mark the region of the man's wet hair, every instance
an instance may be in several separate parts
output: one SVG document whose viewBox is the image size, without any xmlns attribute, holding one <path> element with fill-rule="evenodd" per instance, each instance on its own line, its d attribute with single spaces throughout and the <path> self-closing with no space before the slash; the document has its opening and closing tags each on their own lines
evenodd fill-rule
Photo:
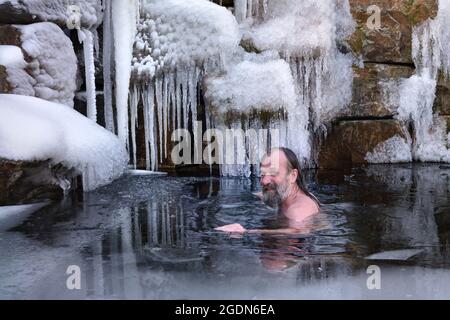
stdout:
<svg viewBox="0 0 450 320">
<path fill-rule="evenodd" d="M 290 149 L 285 147 L 277 147 L 270 150 L 268 154 L 276 150 L 282 151 L 286 157 L 287 161 L 288 168 L 288 172 L 290 172 L 295 169 L 296 169 L 298 173 L 297 176 L 296 183 L 298 187 L 303 193 L 314 201 L 320 208 L 321 204 L 320 201 L 308 190 L 302 171 L 297 155 Z"/>
</svg>

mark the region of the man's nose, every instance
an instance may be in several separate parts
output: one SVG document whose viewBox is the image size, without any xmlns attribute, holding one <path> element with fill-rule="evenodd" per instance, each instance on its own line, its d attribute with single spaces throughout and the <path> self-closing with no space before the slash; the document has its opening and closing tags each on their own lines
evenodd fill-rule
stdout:
<svg viewBox="0 0 450 320">
<path fill-rule="evenodd" d="M 270 177 L 266 176 L 262 176 L 261 179 L 261 185 L 264 186 L 269 184 L 270 182 Z"/>
</svg>

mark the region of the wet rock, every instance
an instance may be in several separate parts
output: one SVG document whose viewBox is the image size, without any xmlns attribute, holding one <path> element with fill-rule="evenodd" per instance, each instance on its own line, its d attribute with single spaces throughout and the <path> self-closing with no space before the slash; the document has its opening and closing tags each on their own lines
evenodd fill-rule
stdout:
<svg viewBox="0 0 450 320">
<path fill-rule="evenodd" d="M 443 116 L 445 121 L 446 121 L 447 134 L 448 133 L 450 133 L 450 115 L 445 115 L 447 116 Z"/>
<path fill-rule="evenodd" d="M 5 66 L 0 65 L 0 93 L 10 93 L 11 91 L 11 86 L 8 80 L 7 79 L 8 76 L 7 71 Z"/>
<path fill-rule="evenodd" d="M 1 3 L 0 4 L 0 23 L 7 24 L 15 24 L 13 23 L 22 24 L 27 24 L 35 22 L 38 18 L 27 12 L 23 6 L 14 5 L 11 1 L 6 1 Z"/>
<path fill-rule="evenodd" d="M 408 78 L 414 73 L 414 68 L 408 66 L 380 64 L 366 63 L 364 68 L 355 68 L 355 75 L 353 85 L 353 96 L 351 105 L 340 114 L 341 117 L 363 118 L 368 117 L 391 117 L 396 114 L 396 110 L 398 107 L 398 87 L 402 79 Z"/>
<path fill-rule="evenodd" d="M 332 128 L 331 132 L 328 132 L 327 137 L 320 148 L 319 155 L 319 167 L 325 169 L 340 169 L 357 165 L 367 164 L 365 158 L 368 152 L 372 152 L 377 145 L 397 135 L 403 138 L 407 139 L 407 133 L 402 123 L 396 120 L 373 120 L 341 121 Z"/>
<path fill-rule="evenodd" d="M 21 46 L 21 33 L 19 29 L 14 26 L 10 25 L 0 25 L 0 45 L 8 45 Z"/>
<path fill-rule="evenodd" d="M 433 108 L 435 112 L 436 112 L 441 115 L 450 115 L 450 79 L 446 80 L 442 77 L 441 77 L 438 82 L 436 90 L 436 97 Z"/>
<path fill-rule="evenodd" d="M 60 165 L 55 166 L 51 166 L 49 161 L 35 161 L 31 162 L 23 161 L 15 161 L 0 159 L 0 206 L 5 205 L 21 204 L 26 203 L 32 203 L 44 200 L 55 200 L 63 198 L 64 192 L 61 186 L 69 187 L 74 181 L 77 175 L 72 171 Z"/>
<path fill-rule="evenodd" d="M 429 18 L 435 17 L 438 9 L 438 0 L 414 0 L 410 1 L 402 0 L 350 0 L 350 6 L 352 15 L 357 23 L 357 27 L 355 32 L 350 38 L 349 42 L 356 55 L 361 55 L 365 61 L 377 62 L 400 63 L 413 63 L 411 56 L 412 46 L 411 47 L 412 30 L 413 26 L 419 25 Z M 368 28 L 367 21 L 372 14 L 367 13 L 368 6 L 377 5 L 381 10 L 381 28 L 377 30 L 372 30 Z"/>
</svg>

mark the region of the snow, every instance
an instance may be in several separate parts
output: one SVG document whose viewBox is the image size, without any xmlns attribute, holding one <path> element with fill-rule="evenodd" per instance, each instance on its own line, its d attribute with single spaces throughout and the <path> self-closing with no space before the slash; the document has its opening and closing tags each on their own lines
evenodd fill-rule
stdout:
<svg viewBox="0 0 450 320">
<path fill-rule="evenodd" d="M 79 7 L 82 14 L 80 21 L 83 27 L 90 28 L 100 25 L 102 21 L 101 1 L 95 0 L 32 0 L 21 1 L 13 0 L 2 0 L 0 3 L 7 2 L 11 3 L 15 7 L 37 17 L 42 21 L 49 21 L 61 23 L 67 21 L 70 15 L 68 11 L 68 6 L 75 5 Z"/>
<path fill-rule="evenodd" d="M 11 88 L 11 92 L 17 94 L 33 96 L 35 93 L 33 86 L 36 82 L 26 71 L 27 63 L 24 59 L 22 49 L 16 46 L 6 45 L 0 45 L 0 65 L 6 67 L 7 80 Z"/>
<path fill-rule="evenodd" d="M 398 111 L 398 119 L 413 122 L 415 136 L 413 150 L 413 158 L 420 161 L 445 162 L 450 162 L 450 151 L 447 146 L 449 142 L 445 129 L 444 119 L 433 113 L 433 106 L 435 99 L 437 82 L 440 71 L 447 79 L 450 75 L 450 0 L 440 0 L 438 13 L 435 19 L 430 19 L 420 26 L 414 28 L 412 40 L 413 50 L 412 56 L 416 66 L 416 73 L 408 79 L 402 81 L 399 92 L 400 100 Z"/>
<path fill-rule="evenodd" d="M 193 0 L 189 1 L 177 0 L 150 0 L 143 7 L 143 13 L 137 27 L 138 32 L 135 44 L 136 55 L 133 61 L 133 67 L 138 76 L 146 78 L 153 78 L 155 74 L 168 70 L 173 71 L 177 69 L 194 65 L 200 67 L 212 59 L 213 64 L 236 50 L 240 40 L 239 28 L 234 17 L 227 9 L 206 0 Z"/>
<path fill-rule="evenodd" d="M 128 155 L 124 147 L 113 134 L 67 106 L 42 100 L 38 98 L 8 94 L 0 94 L 0 157 L 12 160 L 20 160 L 29 161 L 50 159 L 53 164 L 61 164 L 68 168 L 73 168 L 82 174 L 84 191 L 88 191 L 109 183 L 120 176 L 127 169 Z"/>
<path fill-rule="evenodd" d="M 299 57 L 315 55 L 321 52 L 325 53 L 330 51 L 335 45 L 335 39 L 341 40 L 353 32 L 354 24 L 349 13 L 348 1 L 340 1 L 330 0 L 318 1 L 308 0 L 304 1 L 288 0 L 268 0 L 266 6 L 266 11 L 263 15 L 263 22 L 254 24 L 244 35 L 244 38 L 250 38 L 255 46 L 260 50 L 266 50 L 271 49 L 276 50 L 285 56 L 290 57 L 294 56 Z M 253 4 L 258 1 L 253 0 Z"/>
<path fill-rule="evenodd" d="M 49 22 L 45 22 L 28 25 L 14 25 L 21 33 L 22 50 L 31 58 L 28 68 L 30 75 L 34 78 L 36 82 L 33 86 L 36 97 L 70 106 L 73 106 L 74 93 L 76 89 L 76 83 L 77 61 L 71 41 L 57 25 Z"/>
<path fill-rule="evenodd" d="M 288 111 L 293 110 L 296 106 L 296 96 L 294 80 L 288 63 L 280 59 L 259 62 L 261 61 L 244 60 L 231 66 L 230 69 L 224 76 L 215 78 L 206 78 L 206 88 L 205 97 L 210 100 L 211 104 L 219 109 L 220 112 L 224 113 L 231 110 L 245 113 L 251 110 L 270 110 L 277 111 L 281 109 Z"/>
<path fill-rule="evenodd" d="M 20 48 L 16 46 L 8 45 L 1 45 L 0 48 L 0 65 L 9 66 L 15 66 L 22 67 L 22 68 L 26 66 L 26 62 L 24 60 L 23 54 Z"/>
</svg>

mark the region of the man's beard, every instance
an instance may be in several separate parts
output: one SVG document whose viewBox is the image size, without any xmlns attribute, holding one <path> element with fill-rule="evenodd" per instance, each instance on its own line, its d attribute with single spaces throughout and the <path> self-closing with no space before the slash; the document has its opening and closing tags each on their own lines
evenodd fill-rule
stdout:
<svg viewBox="0 0 450 320">
<path fill-rule="evenodd" d="M 263 187 L 263 202 L 267 205 L 273 208 L 277 208 L 281 206 L 282 202 L 289 196 L 289 189 L 290 189 L 287 183 L 282 185 L 276 185 L 272 183 Z"/>
</svg>

